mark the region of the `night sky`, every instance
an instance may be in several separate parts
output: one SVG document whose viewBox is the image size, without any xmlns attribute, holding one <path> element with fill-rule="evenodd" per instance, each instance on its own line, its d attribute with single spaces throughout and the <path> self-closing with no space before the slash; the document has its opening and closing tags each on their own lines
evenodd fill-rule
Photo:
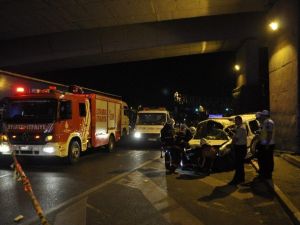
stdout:
<svg viewBox="0 0 300 225">
<path fill-rule="evenodd" d="M 143 105 L 144 106 L 167 106 L 171 105 L 174 92 L 177 91 L 187 95 L 209 97 L 231 97 L 231 92 L 235 85 L 235 77 L 232 68 L 234 64 L 235 55 L 234 52 L 219 53 L 200 55 L 187 56 L 136 62 L 125 63 L 106 65 L 94 67 L 80 68 L 62 71 L 56 71 L 41 73 L 35 76 L 39 78 L 68 85 L 74 84 L 122 96 L 123 99 L 131 106 Z"/>
</svg>

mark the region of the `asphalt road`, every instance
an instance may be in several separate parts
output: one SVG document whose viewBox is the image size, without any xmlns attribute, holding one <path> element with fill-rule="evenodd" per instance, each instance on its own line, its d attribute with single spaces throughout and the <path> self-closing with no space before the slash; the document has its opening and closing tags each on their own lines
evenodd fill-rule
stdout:
<svg viewBox="0 0 300 225">
<path fill-rule="evenodd" d="M 88 153 L 83 156 L 78 164 L 72 166 L 66 165 L 62 162 L 57 160 L 23 160 L 22 164 L 26 173 L 30 180 L 34 191 L 51 225 L 108 225 L 112 224 L 116 225 L 185 224 L 189 225 L 214 224 L 230 225 L 239 224 L 254 224 L 287 225 L 292 224 L 275 197 L 263 183 L 251 182 L 255 176 L 255 171 L 250 165 L 246 165 L 246 179 L 248 183 L 236 187 L 227 185 L 233 175 L 233 171 L 213 173 L 209 176 L 184 172 L 179 170 L 177 174 L 167 174 L 158 148 L 142 147 L 138 148 L 118 147 L 114 153 L 106 153 L 100 150 Z M 39 224 L 29 198 L 24 191 L 21 183 L 16 181 L 13 177 L 13 171 L 6 165 L 2 165 L 0 171 L 0 200 L 1 204 L 0 217 L 0 225 L 7 225 L 16 224 L 13 219 L 20 214 L 25 218 L 17 224 L 27 225 Z"/>
</svg>

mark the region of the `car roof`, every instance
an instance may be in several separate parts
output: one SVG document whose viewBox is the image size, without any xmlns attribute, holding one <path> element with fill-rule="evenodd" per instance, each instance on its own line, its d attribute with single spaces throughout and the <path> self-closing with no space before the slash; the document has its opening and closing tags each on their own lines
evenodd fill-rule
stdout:
<svg viewBox="0 0 300 225">
<path fill-rule="evenodd" d="M 221 124 L 221 126 L 222 124 L 224 128 L 229 126 L 234 125 L 234 124 L 233 120 L 229 117 L 224 117 L 220 118 L 212 118 L 199 122 L 199 124 L 198 125 L 202 123 L 205 123 L 209 121 L 213 121 Z"/>
<path fill-rule="evenodd" d="M 230 117 L 230 120 L 234 121 L 234 119 L 236 116 L 240 116 L 242 118 L 243 122 L 252 121 L 252 120 L 256 120 L 256 114 L 242 114 L 238 115 L 235 115 Z"/>
</svg>

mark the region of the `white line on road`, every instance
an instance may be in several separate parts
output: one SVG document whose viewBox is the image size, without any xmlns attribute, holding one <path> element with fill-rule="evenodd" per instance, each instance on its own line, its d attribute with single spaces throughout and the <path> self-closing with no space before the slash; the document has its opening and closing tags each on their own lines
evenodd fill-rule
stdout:
<svg viewBox="0 0 300 225">
<path fill-rule="evenodd" d="M 69 205 L 76 202 L 106 186 L 128 175 L 133 172 L 150 163 L 160 158 L 160 156 L 158 156 L 141 164 L 132 169 L 127 172 L 124 172 L 118 175 L 113 177 L 106 181 L 92 188 L 91 188 L 84 192 L 67 200 L 52 208 L 44 212 L 46 216 L 54 212 L 59 209 Z M 25 225 L 29 225 L 38 220 L 37 216 L 36 218 L 32 218 L 29 220 L 23 223 Z"/>
<path fill-rule="evenodd" d="M 147 177 L 141 173 L 137 171 L 135 171 L 128 176 L 128 180 L 124 179 L 125 180 L 120 180 L 120 184 L 131 187 L 135 188 L 141 191 L 148 201 L 153 205 L 155 209 L 159 211 L 165 219 L 167 221 L 171 224 L 180 224 L 199 225 L 203 225 L 203 222 L 180 205 L 178 202 L 168 195 L 167 191 L 163 189 L 156 184 Z"/>
<path fill-rule="evenodd" d="M 11 174 L 3 174 L 5 175 L 0 175 L 0 178 L 7 177 L 7 176 L 11 176 Z"/>
</svg>

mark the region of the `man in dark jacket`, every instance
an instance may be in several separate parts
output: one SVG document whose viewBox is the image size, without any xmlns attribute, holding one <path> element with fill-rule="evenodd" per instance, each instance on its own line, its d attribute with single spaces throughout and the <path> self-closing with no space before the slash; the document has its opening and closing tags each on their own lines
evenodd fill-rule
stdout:
<svg viewBox="0 0 300 225">
<path fill-rule="evenodd" d="M 161 132 L 161 141 L 164 146 L 172 146 L 174 144 L 175 136 L 175 131 L 174 127 L 175 121 L 173 119 L 169 119 L 162 129 Z"/>
</svg>

